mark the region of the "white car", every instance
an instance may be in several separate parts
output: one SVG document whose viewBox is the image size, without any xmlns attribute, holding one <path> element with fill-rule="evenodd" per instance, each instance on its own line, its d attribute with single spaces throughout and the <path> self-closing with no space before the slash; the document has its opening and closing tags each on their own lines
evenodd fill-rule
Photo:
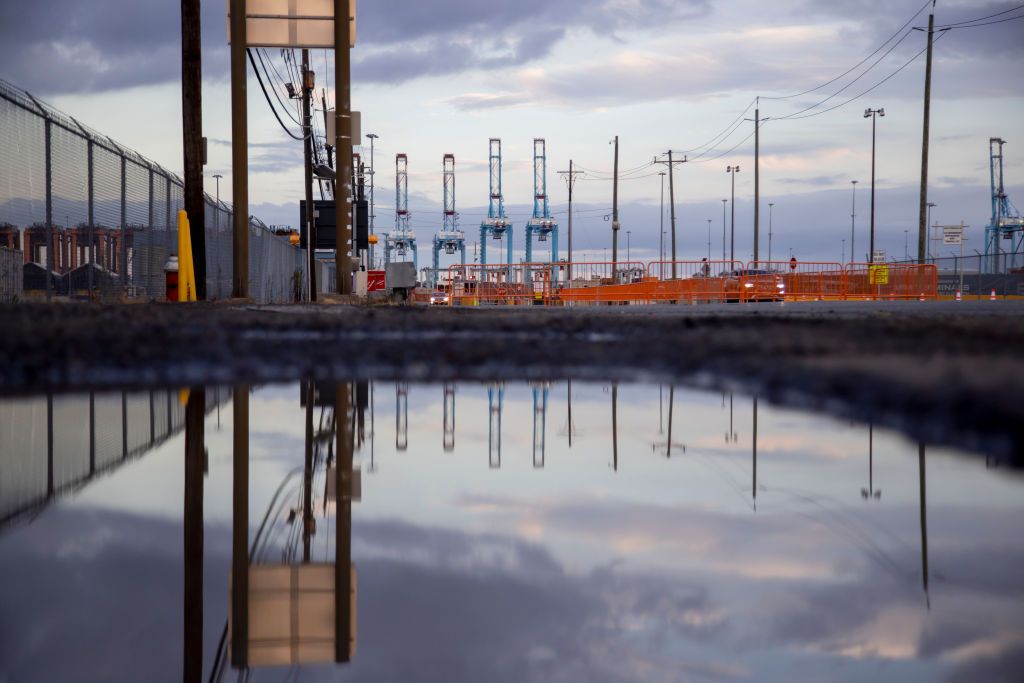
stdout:
<svg viewBox="0 0 1024 683">
<path fill-rule="evenodd" d="M 434 291 L 430 296 L 430 305 L 448 305 L 450 300 L 449 294 L 441 291 Z"/>
</svg>

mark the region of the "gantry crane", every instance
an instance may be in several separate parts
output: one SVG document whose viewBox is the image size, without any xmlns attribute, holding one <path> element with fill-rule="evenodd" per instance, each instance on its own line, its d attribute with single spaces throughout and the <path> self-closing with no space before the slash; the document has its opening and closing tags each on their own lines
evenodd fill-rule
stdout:
<svg viewBox="0 0 1024 683">
<path fill-rule="evenodd" d="M 455 445 L 455 383 L 444 383 L 443 388 L 443 448 L 445 452 L 450 452 L 454 451 Z"/>
<path fill-rule="evenodd" d="M 1024 247 L 1024 221 L 1019 211 L 1006 194 L 1003 175 L 1003 148 L 1005 140 L 998 138 L 990 138 L 990 169 L 992 214 L 985 233 L 985 244 L 986 268 L 991 272 L 1000 272 L 1002 266 L 1010 267 L 1017 264 L 1000 263 L 1005 254 L 1018 254 Z M 1008 248 L 1002 247 L 1003 241 L 1009 241 Z"/>
<path fill-rule="evenodd" d="M 487 240 L 488 236 L 495 240 L 506 239 L 507 262 L 509 266 L 508 276 L 511 280 L 513 257 L 512 253 L 513 239 L 513 226 L 505 214 L 502 189 L 502 165 L 501 140 L 497 138 L 490 138 L 489 143 L 489 186 L 490 194 L 488 215 L 481 224 L 480 231 L 480 264 L 487 264 Z"/>
<path fill-rule="evenodd" d="M 501 468 L 501 427 L 505 383 L 495 383 L 488 386 L 489 422 L 488 440 L 489 444 L 489 466 L 493 469 Z"/>
<path fill-rule="evenodd" d="M 466 265 L 466 248 L 464 232 L 458 228 L 455 201 L 455 158 L 453 154 L 444 154 L 443 161 L 444 215 L 442 231 L 433 237 L 433 268 L 430 282 L 431 286 L 436 288 L 439 283 L 440 254 L 443 249 L 446 254 L 454 254 L 457 249 L 460 253 L 461 264 Z"/>
<path fill-rule="evenodd" d="M 533 396 L 533 467 L 538 468 L 543 468 L 545 463 L 546 430 L 546 417 L 550 383 L 542 382 L 532 384 Z"/>
<path fill-rule="evenodd" d="M 415 235 L 409 226 L 410 214 L 408 208 L 408 162 L 407 155 L 399 152 L 396 156 L 396 211 L 395 228 L 393 232 L 385 234 L 385 264 L 390 263 L 392 259 L 392 251 L 403 260 L 407 260 L 406 255 L 411 251 L 414 268 L 418 273 L 418 261 Z"/>
<path fill-rule="evenodd" d="M 558 223 L 551 217 L 546 189 L 546 144 L 544 138 L 535 138 L 533 142 L 534 148 L 533 158 L 534 180 L 534 205 L 532 218 L 528 222 L 526 226 L 526 249 L 525 258 L 527 263 L 533 263 L 532 252 L 533 237 L 536 235 L 538 242 L 551 241 L 551 263 L 558 263 Z"/>
</svg>

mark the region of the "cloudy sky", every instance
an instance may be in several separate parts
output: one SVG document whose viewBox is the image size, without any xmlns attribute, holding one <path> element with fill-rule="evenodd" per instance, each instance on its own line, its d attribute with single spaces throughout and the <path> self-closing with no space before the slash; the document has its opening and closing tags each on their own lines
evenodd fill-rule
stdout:
<svg viewBox="0 0 1024 683">
<path fill-rule="evenodd" d="M 691 162 L 676 169 L 676 194 L 682 259 L 722 253 L 722 199 L 730 195 L 726 165 L 741 165 L 736 181 L 736 257 L 752 255 L 753 143 L 749 104 L 761 95 L 761 115 L 774 119 L 763 125 L 761 138 L 762 250 L 767 250 L 768 202 L 773 202 L 773 255 L 838 260 L 850 233 L 851 179 L 858 184 L 857 253 L 866 251 L 871 134 L 864 107 L 885 107 L 878 131 L 878 243 L 892 255 L 903 256 L 905 230 L 916 230 L 924 69 L 924 34 L 910 29 L 928 24 L 924 0 L 782 0 L 770 3 L 741 0 L 386 0 L 360 2 L 358 47 L 353 51 L 353 108 L 363 111 L 363 133 L 377 132 L 378 230 L 393 226 L 393 158 L 398 151 L 409 154 L 412 224 L 424 246 L 441 224 L 441 157 L 449 151 L 457 156 L 457 204 L 470 242 L 475 241 L 487 196 L 487 140 L 503 138 L 506 205 L 517 228 L 516 251 L 522 250 L 522 226 L 531 211 L 531 140 L 546 137 L 549 156 L 549 192 L 565 246 L 566 186 L 556 174 L 572 160 L 588 172 L 579 180 L 574 240 L 577 250 L 599 259 L 610 242 L 612 137 L 620 136 L 623 176 L 620 195 L 623 246 L 629 229 L 634 258 L 654 258 L 659 248 L 660 177 L 649 161 L 670 148 L 689 155 Z M 152 0 L 40 0 L 0 5 L 0 75 L 171 169 L 181 169 L 179 4 Z M 969 224 L 967 251 L 982 247 L 981 229 L 989 217 L 987 140 L 994 135 L 1008 139 L 1006 173 L 1011 195 L 1024 204 L 1024 125 L 1018 75 L 1024 71 L 1024 21 L 1020 3 L 982 0 L 938 0 L 938 26 L 994 15 L 981 26 L 951 30 L 936 43 L 933 87 L 931 189 L 937 222 Z M 250 73 L 251 211 L 269 223 L 297 224 L 297 200 L 301 195 L 301 147 L 279 128 Z M 223 2 L 207 0 L 203 7 L 204 131 L 211 141 L 206 191 L 214 193 L 213 173 L 224 173 L 220 196 L 230 197 L 228 56 Z M 313 51 L 318 86 L 333 82 L 328 54 Z M 279 71 L 285 73 L 280 51 L 269 51 Z M 429 245 L 421 247 L 421 264 L 428 259 Z"/>
</svg>

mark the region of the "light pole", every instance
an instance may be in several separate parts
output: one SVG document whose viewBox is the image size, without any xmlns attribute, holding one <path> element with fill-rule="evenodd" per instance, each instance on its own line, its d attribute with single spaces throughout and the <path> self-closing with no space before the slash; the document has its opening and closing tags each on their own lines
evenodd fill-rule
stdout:
<svg viewBox="0 0 1024 683">
<path fill-rule="evenodd" d="M 707 244 L 708 250 L 708 254 L 707 258 L 710 265 L 711 257 L 711 235 L 712 219 L 707 219 L 708 223 L 708 240 Z"/>
<path fill-rule="evenodd" d="M 731 220 L 730 243 L 730 260 L 735 260 L 734 244 L 735 240 L 735 177 L 736 173 L 740 172 L 740 167 L 738 166 L 728 166 L 727 171 L 731 176 L 732 193 L 731 197 Z"/>
<path fill-rule="evenodd" d="M 904 230 L 905 236 L 905 260 L 909 262 L 909 251 L 908 234 L 908 230 L 906 229 Z"/>
<path fill-rule="evenodd" d="M 223 177 L 222 174 L 214 174 L 213 177 L 216 181 L 216 197 L 217 209 L 215 213 L 215 228 L 219 230 L 220 197 L 219 199 L 219 183 L 221 178 Z"/>
<path fill-rule="evenodd" d="M 845 238 L 842 240 L 841 263 L 845 263 L 845 242 L 846 242 Z"/>
<path fill-rule="evenodd" d="M 856 257 L 855 254 L 855 230 L 856 208 L 856 186 L 859 181 L 857 180 L 851 180 L 852 188 L 852 200 L 851 223 L 851 236 L 850 240 L 851 244 L 850 261 L 853 262 Z"/>
<path fill-rule="evenodd" d="M 375 141 L 379 136 L 373 133 L 368 133 L 366 138 L 370 139 L 371 148 L 370 181 L 369 231 L 370 235 L 374 234 L 375 215 L 374 210 L 374 189 L 375 185 L 374 162 L 374 145 Z M 370 268 L 374 268 L 374 259 L 375 249 L 372 243 L 369 246 L 370 253 L 369 254 Z"/>
<path fill-rule="evenodd" d="M 928 259 L 931 260 L 932 259 L 931 248 L 931 209 L 937 204 L 929 202 L 927 205 L 927 228 L 928 236 L 927 245 Z"/>
<path fill-rule="evenodd" d="M 884 108 L 874 109 L 865 109 L 864 118 L 872 118 L 872 161 L 871 184 L 871 208 L 870 231 L 870 257 L 869 262 L 873 263 L 875 255 L 875 195 L 876 173 L 876 131 L 877 117 L 884 117 L 885 113 Z"/>
<path fill-rule="evenodd" d="M 664 225 L 664 184 L 666 172 L 659 172 L 661 188 L 660 226 L 661 234 L 659 256 L 659 261 L 664 261 L 664 238 L 665 234 Z"/>
<path fill-rule="evenodd" d="M 770 269 L 771 259 L 772 230 L 772 220 L 774 203 L 769 203 L 769 214 L 768 255 L 768 263 Z"/>
<path fill-rule="evenodd" d="M 726 260 L 726 207 L 728 200 L 726 199 L 722 199 L 723 207 L 723 218 L 722 222 L 723 230 L 722 253 L 722 261 L 725 262 Z"/>
<path fill-rule="evenodd" d="M 631 234 L 631 230 L 627 230 L 627 263 L 631 260 L 630 256 Z"/>
</svg>

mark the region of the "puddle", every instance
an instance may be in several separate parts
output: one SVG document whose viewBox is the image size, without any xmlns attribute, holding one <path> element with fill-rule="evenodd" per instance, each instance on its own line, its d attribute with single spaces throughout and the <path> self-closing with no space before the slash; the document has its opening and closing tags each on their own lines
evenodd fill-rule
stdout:
<svg viewBox="0 0 1024 683">
<path fill-rule="evenodd" d="M 291 384 L 244 388 L 209 387 L 202 393 L 147 391 L 7 398 L 0 407 L 0 681 L 177 680 L 227 680 L 579 681 L 1010 680 L 1024 660 L 1024 549 L 1018 528 L 1024 505 L 1020 476 L 985 458 L 918 443 L 887 429 L 778 407 L 752 397 L 649 384 L 578 382 L 416 384 L 374 381 L 340 385 Z M 237 396 L 248 397 L 247 461 L 233 459 Z"/>
</svg>

